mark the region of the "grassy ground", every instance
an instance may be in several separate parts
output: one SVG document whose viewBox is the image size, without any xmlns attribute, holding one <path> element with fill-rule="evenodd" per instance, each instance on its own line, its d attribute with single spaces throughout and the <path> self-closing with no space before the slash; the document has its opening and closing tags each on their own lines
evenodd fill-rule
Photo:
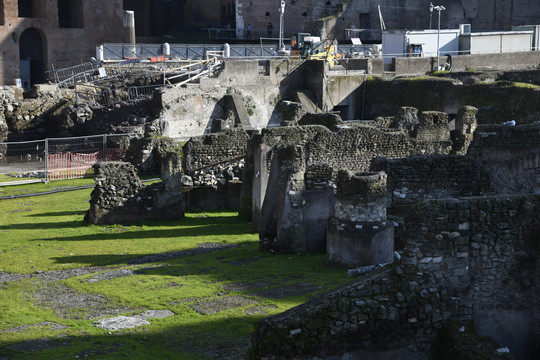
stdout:
<svg viewBox="0 0 540 360">
<path fill-rule="evenodd" d="M 347 282 L 345 272 L 325 266 L 325 254 L 291 255 L 274 255 L 260 251 L 251 224 L 240 220 L 235 212 L 203 213 L 189 213 L 181 220 L 148 222 L 129 226 L 104 226 L 88 225 L 83 220 L 92 188 L 27 198 L 0 200 L 0 359 L 171 359 L 234 359 L 243 358 L 256 323 L 264 317 L 281 312 L 304 302 L 312 296 Z M 119 331 L 107 331 L 93 325 L 96 320 L 120 315 L 131 316 L 146 310 L 171 310 L 175 316 L 159 319 L 150 319 L 150 325 Z M 16 190 L 26 192 L 78 185 L 84 180 L 25 185 Z"/>
</svg>

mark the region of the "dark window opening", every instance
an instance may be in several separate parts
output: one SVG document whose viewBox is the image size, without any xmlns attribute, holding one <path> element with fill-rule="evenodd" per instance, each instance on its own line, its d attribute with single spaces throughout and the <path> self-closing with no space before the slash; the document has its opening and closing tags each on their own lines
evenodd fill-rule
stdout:
<svg viewBox="0 0 540 360">
<path fill-rule="evenodd" d="M 64 28 L 84 28 L 83 1 L 81 0 L 58 0 L 58 15 L 59 27 Z"/>
<path fill-rule="evenodd" d="M 0 1 L 0 25 L 4 25 L 5 24 L 4 17 L 4 1 Z"/>
<path fill-rule="evenodd" d="M 18 17 L 27 18 L 45 18 L 45 1 L 41 0 L 18 0 Z"/>
<path fill-rule="evenodd" d="M 266 15 L 267 17 L 271 15 L 270 14 L 268 11 L 265 13 L 265 17 Z"/>
<path fill-rule="evenodd" d="M 307 15 L 307 12 L 303 12 L 302 16 L 303 15 L 305 17 L 307 17 L 308 13 Z"/>
<path fill-rule="evenodd" d="M 369 29 L 371 28 L 370 19 L 370 14 L 368 13 L 359 13 L 359 25 L 360 29 Z"/>
</svg>

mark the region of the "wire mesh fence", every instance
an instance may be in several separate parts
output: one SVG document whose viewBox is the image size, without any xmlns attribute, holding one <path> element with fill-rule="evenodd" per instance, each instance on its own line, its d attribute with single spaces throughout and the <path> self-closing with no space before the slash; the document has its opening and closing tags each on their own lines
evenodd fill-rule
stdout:
<svg viewBox="0 0 540 360">
<path fill-rule="evenodd" d="M 26 179 L 31 180 L 40 179 L 44 181 L 77 178 L 93 175 L 93 165 L 98 162 L 105 161 L 115 161 L 122 160 L 132 138 L 140 135 L 133 133 L 131 134 L 107 134 L 81 137 L 59 138 L 49 138 L 41 140 L 18 142 L 8 142 L 0 143 L 0 174 L 10 174 L 16 180 Z"/>
</svg>

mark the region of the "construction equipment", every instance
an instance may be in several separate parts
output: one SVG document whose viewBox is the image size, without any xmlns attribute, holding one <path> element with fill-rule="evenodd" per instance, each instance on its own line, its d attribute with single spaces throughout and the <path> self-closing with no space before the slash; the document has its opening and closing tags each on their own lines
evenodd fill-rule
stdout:
<svg viewBox="0 0 540 360">
<path fill-rule="evenodd" d="M 320 37 L 312 36 L 308 33 L 296 33 L 291 35 L 291 49 L 290 54 L 291 58 L 298 58 L 312 60 L 312 59 L 325 60 L 329 62 L 330 68 L 334 66 L 336 60 L 341 58 L 341 56 L 337 51 L 337 40 L 332 42 L 329 40 L 321 41 Z"/>
</svg>

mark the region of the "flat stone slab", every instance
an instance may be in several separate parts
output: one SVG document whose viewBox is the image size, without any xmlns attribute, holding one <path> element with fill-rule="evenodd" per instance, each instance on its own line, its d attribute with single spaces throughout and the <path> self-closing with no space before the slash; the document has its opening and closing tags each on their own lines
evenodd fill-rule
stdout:
<svg viewBox="0 0 540 360">
<path fill-rule="evenodd" d="M 219 298 L 210 300 L 202 302 L 198 302 L 188 306 L 193 310 L 203 315 L 213 314 L 218 312 L 247 306 L 254 305 L 259 303 L 259 301 L 252 299 L 247 298 L 240 296 L 227 296 Z"/>
<path fill-rule="evenodd" d="M 150 324 L 148 321 L 138 316 L 131 317 L 121 316 L 111 318 L 99 320 L 94 322 L 94 326 L 107 330 L 111 331 L 115 331 L 125 329 L 133 328 Z"/>
<path fill-rule="evenodd" d="M 121 316 L 105 319 L 93 322 L 94 326 L 107 330 L 113 331 L 132 328 L 151 324 L 146 319 L 152 319 L 165 318 L 170 317 L 175 315 L 175 313 L 169 310 L 147 310 L 138 315 L 132 316 L 131 317 Z"/>
<path fill-rule="evenodd" d="M 150 319 L 165 318 L 170 317 L 175 315 L 175 313 L 169 310 L 146 310 L 138 316 L 144 319 Z"/>
</svg>

